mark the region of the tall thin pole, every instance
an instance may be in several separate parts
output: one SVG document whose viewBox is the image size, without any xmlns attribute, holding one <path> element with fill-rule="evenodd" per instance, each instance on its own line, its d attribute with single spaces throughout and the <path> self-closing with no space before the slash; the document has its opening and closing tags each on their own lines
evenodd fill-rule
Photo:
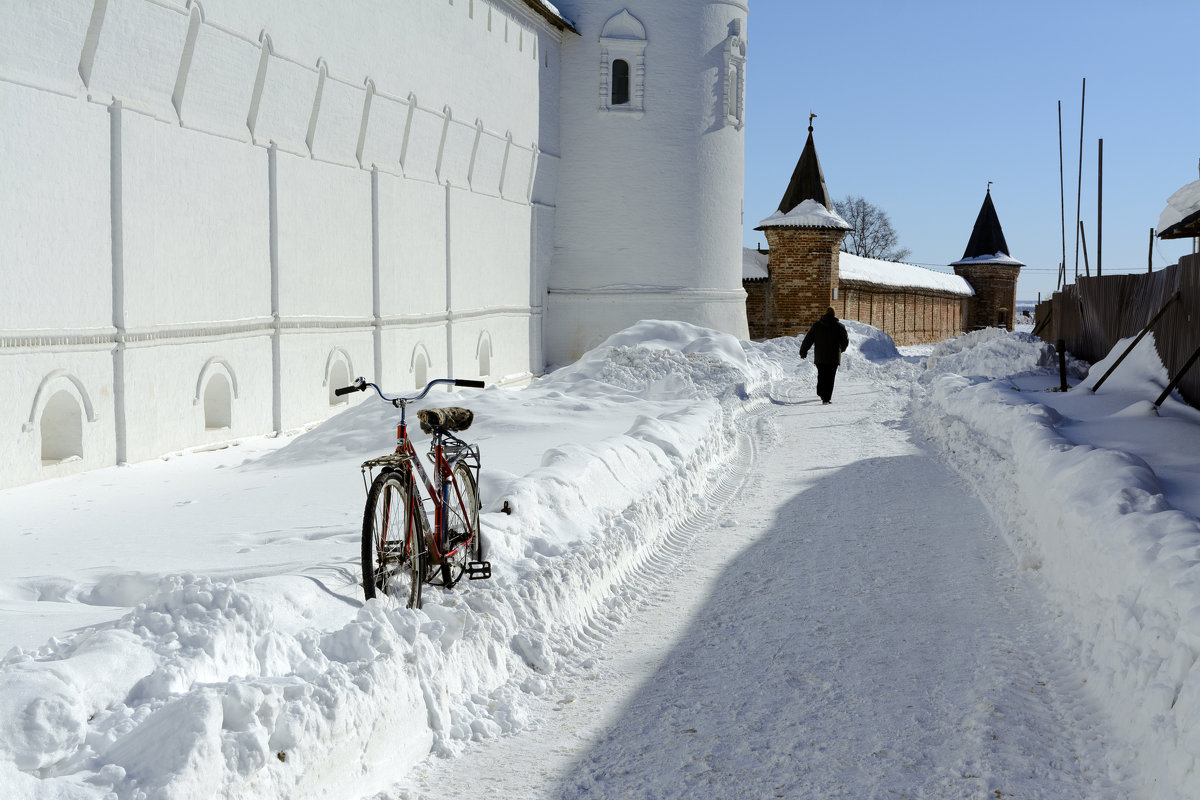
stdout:
<svg viewBox="0 0 1200 800">
<path fill-rule="evenodd" d="M 1060 217 L 1062 241 L 1062 261 L 1060 262 L 1058 280 L 1056 287 L 1056 292 L 1061 289 L 1065 280 L 1065 204 L 1062 125 L 1062 104 L 1060 99 L 1058 103 L 1058 137 L 1060 161 Z"/>
<path fill-rule="evenodd" d="M 1148 273 L 1152 273 L 1153 269 L 1153 257 L 1154 235 L 1155 231 L 1152 226 L 1149 230 L 1148 264 Z"/>
<path fill-rule="evenodd" d="M 1078 278 L 1079 252 L 1080 243 L 1079 238 L 1079 228 L 1081 220 L 1081 196 L 1082 174 L 1083 147 L 1084 115 L 1086 96 L 1086 78 L 1083 78 L 1083 86 L 1081 94 L 1081 115 L 1080 130 L 1079 153 L 1079 165 L 1077 189 L 1077 210 L 1076 241 L 1075 264 L 1075 277 Z"/>
<path fill-rule="evenodd" d="M 1098 139 L 1098 160 L 1097 215 L 1096 249 L 1097 259 L 1097 277 L 1102 276 L 1102 217 L 1103 203 L 1102 199 L 1103 181 L 1103 138 Z"/>
</svg>

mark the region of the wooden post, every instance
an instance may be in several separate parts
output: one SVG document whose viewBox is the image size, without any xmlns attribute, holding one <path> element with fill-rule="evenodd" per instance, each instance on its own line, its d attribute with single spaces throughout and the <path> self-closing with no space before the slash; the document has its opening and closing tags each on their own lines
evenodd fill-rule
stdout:
<svg viewBox="0 0 1200 800">
<path fill-rule="evenodd" d="M 1153 272 L 1152 262 L 1155 228 L 1151 227 L 1149 235 L 1148 264 L 1148 274 Z"/>
<path fill-rule="evenodd" d="M 1062 339 L 1057 339 L 1056 346 L 1058 352 L 1059 362 L 1060 384 L 1060 391 L 1065 392 L 1069 391 L 1069 386 L 1067 382 L 1066 371 L 1066 354 L 1065 341 Z"/>
<path fill-rule="evenodd" d="M 1171 304 L 1181 298 L 1181 291 L 1176 291 L 1167 301 L 1164 305 L 1144 327 L 1131 343 L 1092 388 L 1091 392 L 1096 392 L 1100 387 L 1150 330 L 1166 311 Z"/>
<path fill-rule="evenodd" d="M 1087 254 L 1085 230 L 1082 219 L 1079 223 L 1079 235 L 1082 246 L 1085 270 L 1085 276 L 1090 278 L 1090 270 L 1088 264 L 1088 258 Z"/>
<path fill-rule="evenodd" d="M 1200 348 L 1198 348 L 1181 368 L 1177 375 L 1173 378 L 1153 405 L 1157 408 L 1161 406 L 1185 375 L 1200 357 Z"/>
</svg>

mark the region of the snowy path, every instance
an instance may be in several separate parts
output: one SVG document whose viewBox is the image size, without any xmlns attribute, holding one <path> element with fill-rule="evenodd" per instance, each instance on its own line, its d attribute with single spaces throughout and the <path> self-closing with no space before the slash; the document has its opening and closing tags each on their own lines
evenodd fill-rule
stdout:
<svg viewBox="0 0 1200 800">
<path fill-rule="evenodd" d="M 1063 639 L 1034 579 L 1015 571 L 1013 558 L 983 507 L 948 469 L 912 444 L 901 422 L 903 404 L 896 393 L 873 383 L 842 378 L 831 407 L 803 399 L 751 420 L 749 470 L 712 526 L 695 533 L 682 557 L 664 557 L 663 574 L 632 590 L 647 596 L 633 618 L 609 628 L 593 627 L 594 646 L 564 658 L 534 722 L 521 734 L 473 746 L 453 759 L 431 758 L 385 796 L 408 798 L 440 795 L 449 787 L 472 796 L 503 798 L 611 797 L 964 798 L 996 797 L 1111 798 L 1127 797 L 1130 778 L 1107 753 L 1105 721 L 1061 645 Z"/>
</svg>

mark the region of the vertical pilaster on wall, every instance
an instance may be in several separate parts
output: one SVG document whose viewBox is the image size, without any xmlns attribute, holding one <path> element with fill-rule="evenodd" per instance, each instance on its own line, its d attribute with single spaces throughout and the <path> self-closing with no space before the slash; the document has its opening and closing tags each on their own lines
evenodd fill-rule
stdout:
<svg viewBox="0 0 1200 800">
<path fill-rule="evenodd" d="M 78 73 L 85 87 L 90 87 L 91 77 L 107 6 L 107 0 L 96 0 L 93 7 L 88 29 L 82 50 Z"/>
<path fill-rule="evenodd" d="M 445 185 L 445 249 L 446 301 L 446 356 L 447 362 L 446 377 L 455 377 L 454 366 L 453 331 L 454 326 L 453 299 L 452 238 L 451 197 L 452 187 L 448 181 Z"/>
<path fill-rule="evenodd" d="M 278 195 L 277 174 L 277 146 L 272 142 L 268 149 L 269 244 L 272 327 L 272 418 L 273 429 L 277 434 L 283 431 L 282 417 L 282 388 L 280 295 Z"/>
<path fill-rule="evenodd" d="M 122 133 L 122 104 L 115 100 L 109 107 L 110 117 L 110 213 L 112 300 L 112 323 L 115 330 L 113 356 L 113 389 L 116 462 L 120 464 L 127 462 L 127 437 L 125 367 L 126 333 L 125 284 L 123 254 Z"/>
<path fill-rule="evenodd" d="M 199 6 L 191 6 L 189 17 L 189 24 L 184 47 L 172 95 L 172 105 L 181 124 L 183 120 L 183 104 L 187 80 L 193 58 L 197 38 L 202 19 L 201 11 Z"/>
<path fill-rule="evenodd" d="M 372 167 L 371 174 L 372 253 L 372 301 L 374 373 L 374 382 L 379 385 L 383 385 L 382 320 L 381 279 L 379 174 L 377 167 Z"/>
</svg>

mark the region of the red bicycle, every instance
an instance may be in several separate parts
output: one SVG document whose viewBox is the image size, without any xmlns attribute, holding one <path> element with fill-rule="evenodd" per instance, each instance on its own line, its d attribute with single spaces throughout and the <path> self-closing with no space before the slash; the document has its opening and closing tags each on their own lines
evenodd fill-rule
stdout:
<svg viewBox="0 0 1200 800">
<path fill-rule="evenodd" d="M 335 390 L 336 396 L 373 388 L 381 399 L 400 409 L 396 448 L 392 453 L 364 462 L 361 468 L 367 495 L 362 531 L 361 555 L 364 593 L 368 600 L 379 594 L 406 599 L 408 608 L 421 608 L 422 586 L 427 583 L 451 588 L 465 575 L 471 580 L 491 578 L 491 565 L 484 558 L 483 538 L 479 528 L 478 480 L 480 465 L 479 448 L 453 435 L 469 428 L 474 416 L 470 410 L 457 407 L 421 409 L 417 412 L 422 430 L 432 436 L 428 455 L 436 478 L 430 480 L 407 432 L 406 405 L 423 399 L 434 385 L 448 383 L 460 387 L 483 388 L 482 380 L 436 379 L 428 383 L 420 394 L 407 397 L 386 397 L 377 385 L 359 377 L 353 385 Z M 433 525 L 429 520 L 427 506 L 433 506 Z"/>
</svg>

